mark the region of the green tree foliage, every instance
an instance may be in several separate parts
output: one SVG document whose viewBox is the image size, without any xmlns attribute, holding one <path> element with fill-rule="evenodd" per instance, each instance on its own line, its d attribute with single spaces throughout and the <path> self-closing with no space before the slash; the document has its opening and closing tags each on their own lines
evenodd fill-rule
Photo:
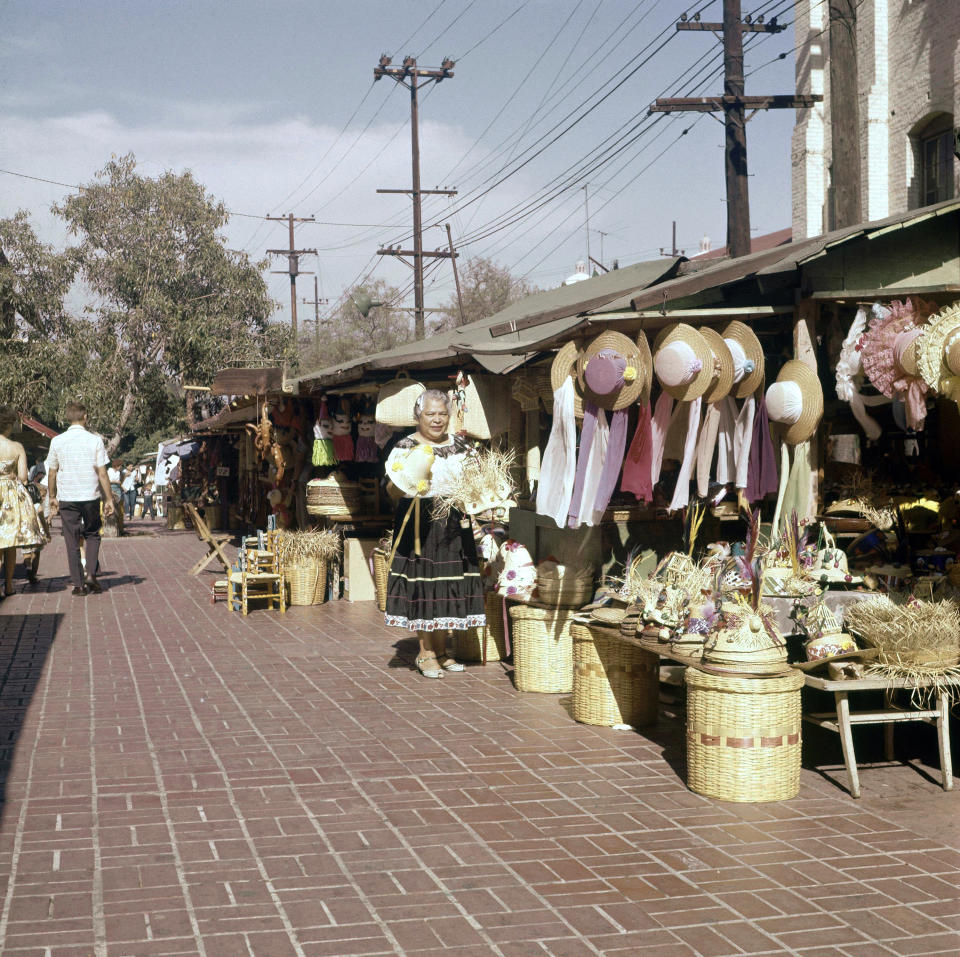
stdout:
<svg viewBox="0 0 960 957">
<path fill-rule="evenodd" d="M 459 267 L 462 295 L 463 315 L 462 320 L 456 294 L 450 297 L 439 317 L 433 324 L 433 331 L 448 329 L 492 316 L 513 302 L 538 290 L 525 280 L 513 277 L 508 268 L 484 257 L 473 257 Z"/>
<path fill-rule="evenodd" d="M 316 341 L 308 337 L 301 337 L 301 366 L 311 370 L 322 368 L 354 358 L 390 349 L 414 339 L 411 312 L 394 308 L 400 300 L 401 291 L 382 280 L 375 280 L 352 288 L 327 322 L 322 325 Z M 368 302 L 383 303 L 366 310 L 366 316 L 360 306 L 365 306 Z"/>
<path fill-rule="evenodd" d="M 54 207 L 78 242 L 71 255 L 91 302 L 86 308 L 87 332 L 84 342 L 92 359 L 81 373 L 76 391 L 82 393 L 112 453 L 132 434 L 154 431 L 160 421 L 175 427 L 184 414 L 184 383 L 208 383 L 228 362 L 289 358 L 289 334 L 268 322 L 273 307 L 261 272 L 267 264 L 252 262 L 246 254 L 228 249 L 222 231 L 229 214 L 189 173 L 166 172 L 154 179 L 139 175 L 133 155 L 113 159 L 82 190 Z"/>
</svg>

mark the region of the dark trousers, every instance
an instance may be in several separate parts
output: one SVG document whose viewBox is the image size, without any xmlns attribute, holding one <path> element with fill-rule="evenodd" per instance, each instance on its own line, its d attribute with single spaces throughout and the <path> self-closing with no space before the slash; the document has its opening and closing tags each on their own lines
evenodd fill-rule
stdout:
<svg viewBox="0 0 960 957">
<path fill-rule="evenodd" d="M 155 519 L 156 515 L 154 507 L 154 500 L 152 492 L 143 492 L 143 508 L 142 517 L 146 518 L 148 514 Z"/>
<path fill-rule="evenodd" d="M 133 519 L 134 515 L 137 493 L 136 489 L 131 489 L 123 492 L 123 498 L 124 506 L 127 518 Z"/>
<path fill-rule="evenodd" d="M 66 545 L 71 580 L 75 588 L 84 585 L 83 570 L 80 560 L 79 543 L 82 536 L 85 541 L 85 553 L 87 573 L 90 578 L 96 577 L 101 539 L 100 532 L 102 523 L 99 499 L 84 501 L 59 503 L 63 537 Z"/>
</svg>

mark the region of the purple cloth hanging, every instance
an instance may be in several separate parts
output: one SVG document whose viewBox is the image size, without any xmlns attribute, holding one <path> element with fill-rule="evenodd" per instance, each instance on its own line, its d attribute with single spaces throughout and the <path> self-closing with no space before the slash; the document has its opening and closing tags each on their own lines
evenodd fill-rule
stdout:
<svg viewBox="0 0 960 957">
<path fill-rule="evenodd" d="M 568 513 L 568 527 L 573 528 L 579 527 L 580 521 L 580 512 L 584 489 L 587 465 L 589 459 L 597 424 L 598 407 L 587 400 L 584 404 L 584 416 L 580 439 L 580 444 L 574 486 Z"/>
<path fill-rule="evenodd" d="M 754 421 L 747 480 L 746 495 L 749 502 L 756 502 L 777 491 L 779 485 L 775 452 L 771 436 L 765 398 L 761 397 L 758 404 Z"/>
<path fill-rule="evenodd" d="M 612 413 L 607 449 L 595 501 L 593 506 L 595 515 L 601 515 L 606 509 L 614 492 L 623 461 L 626 442 L 628 422 L 628 414 L 626 410 L 619 410 Z"/>
</svg>

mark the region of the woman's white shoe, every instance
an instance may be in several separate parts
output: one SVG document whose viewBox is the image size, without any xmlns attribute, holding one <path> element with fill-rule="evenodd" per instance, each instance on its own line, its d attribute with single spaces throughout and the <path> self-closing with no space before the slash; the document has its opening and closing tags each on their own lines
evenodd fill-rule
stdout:
<svg viewBox="0 0 960 957">
<path fill-rule="evenodd" d="M 443 677 L 443 671 L 438 662 L 435 656 L 422 656 L 416 658 L 416 664 L 418 669 L 423 676 L 428 678 L 437 679 Z"/>
<path fill-rule="evenodd" d="M 443 670 L 451 672 L 462 672 L 466 670 L 463 664 L 450 657 L 445 657 L 439 662 Z"/>
</svg>

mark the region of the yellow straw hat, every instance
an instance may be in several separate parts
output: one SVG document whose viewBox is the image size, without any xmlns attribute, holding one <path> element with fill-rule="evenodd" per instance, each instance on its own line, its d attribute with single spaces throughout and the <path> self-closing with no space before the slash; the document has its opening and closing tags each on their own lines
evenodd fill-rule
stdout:
<svg viewBox="0 0 960 957">
<path fill-rule="evenodd" d="M 765 372 L 765 363 L 763 350 L 759 339 L 750 327 L 741 321 L 734 320 L 729 323 L 721 333 L 733 356 L 735 371 L 732 393 L 735 398 L 745 398 L 757 391 L 763 383 Z"/>
<path fill-rule="evenodd" d="M 766 405 L 769 418 L 788 445 L 795 445 L 808 439 L 814 434 L 823 415 L 824 403 L 822 387 L 816 372 L 801 360 L 789 360 L 782 368 L 775 383 L 768 388 L 766 395 Z"/>
<path fill-rule="evenodd" d="M 585 399 L 602 408 L 613 411 L 625 409 L 639 398 L 643 390 L 647 375 L 644 366 L 644 357 L 639 345 L 620 332 L 604 331 L 594 338 L 581 353 L 577 361 L 577 379 Z"/>
<path fill-rule="evenodd" d="M 568 340 L 556 354 L 552 363 L 550 371 L 551 390 L 555 393 L 568 377 L 573 377 L 575 389 L 575 415 L 578 419 L 583 417 L 583 399 L 575 374 L 579 351 L 575 342 Z"/>
<path fill-rule="evenodd" d="M 641 393 L 641 397 L 646 400 L 649 400 L 652 388 L 653 372 L 653 366 L 652 357 L 648 340 L 645 333 L 642 331 L 638 333 L 636 342 L 642 358 L 642 366 L 644 370 L 644 384 Z"/>
<path fill-rule="evenodd" d="M 710 386 L 702 398 L 705 403 L 714 403 L 729 395 L 732 387 L 735 373 L 733 357 L 731 351 L 720 334 L 710 327 L 703 327 L 698 331 L 705 338 L 713 356 L 713 377 Z"/>
<path fill-rule="evenodd" d="M 680 322 L 663 328 L 655 339 L 653 350 L 653 368 L 662 389 L 676 400 L 691 401 L 704 395 L 711 386 L 713 379 L 713 354 L 704 337 L 691 326 Z"/>
</svg>

